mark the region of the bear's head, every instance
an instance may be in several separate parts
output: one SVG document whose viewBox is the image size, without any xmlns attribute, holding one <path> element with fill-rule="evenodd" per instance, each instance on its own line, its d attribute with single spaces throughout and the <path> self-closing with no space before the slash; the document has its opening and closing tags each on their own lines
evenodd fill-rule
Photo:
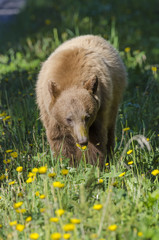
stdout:
<svg viewBox="0 0 159 240">
<path fill-rule="evenodd" d="M 65 129 L 65 134 L 70 134 L 74 138 L 75 142 L 83 146 L 88 144 L 89 136 L 89 128 L 93 123 L 96 117 L 97 113 L 99 109 L 99 103 L 98 98 L 96 94 L 98 85 L 98 77 L 94 77 L 85 83 L 84 83 L 82 87 L 72 87 L 68 89 L 61 91 L 59 86 L 54 82 L 51 81 L 49 85 L 49 91 L 51 95 L 52 101 L 51 113 L 50 117 L 53 117 L 57 123 Z"/>
</svg>

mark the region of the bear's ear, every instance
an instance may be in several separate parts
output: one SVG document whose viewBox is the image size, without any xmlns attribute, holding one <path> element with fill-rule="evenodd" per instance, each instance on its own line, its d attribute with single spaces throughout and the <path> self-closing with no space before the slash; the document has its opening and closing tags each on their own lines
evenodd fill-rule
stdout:
<svg viewBox="0 0 159 240">
<path fill-rule="evenodd" d="M 84 84 L 84 88 L 86 89 L 91 93 L 95 94 L 97 90 L 98 84 L 98 80 L 97 76 L 94 76 L 93 78 L 89 80 Z"/>
<path fill-rule="evenodd" d="M 52 81 L 49 81 L 48 85 L 48 89 L 50 93 L 51 97 L 53 97 L 55 100 L 60 94 L 60 90 L 56 83 Z"/>
</svg>

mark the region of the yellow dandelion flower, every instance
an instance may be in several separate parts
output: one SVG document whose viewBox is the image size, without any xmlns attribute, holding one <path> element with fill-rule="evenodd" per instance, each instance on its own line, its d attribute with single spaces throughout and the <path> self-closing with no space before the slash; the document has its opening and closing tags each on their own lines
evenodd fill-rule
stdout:
<svg viewBox="0 0 159 240">
<path fill-rule="evenodd" d="M 5 164 L 8 164 L 12 161 L 9 159 L 5 160 L 3 160 L 4 165 Z"/>
<path fill-rule="evenodd" d="M 130 52 L 131 48 L 130 50 L 130 47 L 126 47 L 125 50 L 126 53 Z"/>
<path fill-rule="evenodd" d="M 25 226 L 21 224 L 17 224 L 16 226 L 16 230 L 20 231 L 20 232 L 24 230 Z"/>
<path fill-rule="evenodd" d="M 65 210 L 61 209 L 59 209 L 55 211 L 56 216 L 62 216 L 65 212 Z"/>
<path fill-rule="evenodd" d="M 159 174 L 159 170 L 157 169 L 154 170 L 150 173 L 155 176 Z"/>
<path fill-rule="evenodd" d="M 16 209 L 22 206 L 23 202 L 18 202 L 13 204 L 14 209 Z"/>
<path fill-rule="evenodd" d="M 40 194 L 38 190 L 35 194 L 37 196 L 41 195 Z"/>
<path fill-rule="evenodd" d="M 71 236 L 71 234 L 69 233 L 65 233 L 63 236 L 64 239 L 69 239 Z"/>
<path fill-rule="evenodd" d="M 130 130 L 130 127 L 127 127 L 122 130 L 125 132 Z"/>
<path fill-rule="evenodd" d="M 25 221 L 28 222 L 32 221 L 32 217 L 30 216 L 26 218 Z"/>
<path fill-rule="evenodd" d="M 45 174 L 47 171 L 47 167 L 45 166 L 43 166 L 39 168 L 38 171 L 40 174 Z"/>
<path fill-rule="evenodd" d="M 46 198 L 45 194 L 43 194 L 38 197 L 41 199 L 45 199 Z"/>
<path fill-rule="evenodd" d="M 153 73 L 156 73 L 157 71 L 157 67 L 156 66 L 152 66 L 151 70 L 152 70 Z"/>
<path fill-rule="evenodd" d="M 45 22 L 46 25 L 50 25 L 51 24 L 51 20 L 50 19 L 46 19 Z"/>
<path fill-rule="evenodd" d="M 87 149 L 87 146 L 81 146 L 80 144 L 76 143 L 76 145 L 79 149 L 84 151 L 85 150 Z"/>
<path fill-rule="evenodd" d="M 55 222 L 56 223 L 60 220 L 56 217 L 53 217 L 49 219 L 50 221 L 51 222 Z"/>
<path fill-rule="evenodd" d="M 14 226 L 17 225 L 17 221 L 13 221 L 9 223 L 10 226 Z"/>
<path fill-rule="evenodd" d="M 30 172 L 28 174 L 28 178 L 32 178 L 32 177 L 36 176 L 36 173 Z"/>
<path fill-rule="evenodd" d="M 61 171 L 62 175 L 67 175 L 69 171 L 70 170 L 65 169 L 62 169 Z"/>
<path fill-rule="evenodd" d="M 98 179 L 98 184 L 99 184 L 103 183 L 103 179 Z"/>
<path fill-rule="evenodd" d="M 133 163 L 133 161 L 131 161 L 127 163 L 129 164 L 127 165 L 132 165 Z"/>
<path fill-rule="evenodd" d="M 81 220 L 79 219 L 73 218 L 69 220 L 71 221 L 70 222 L 73 224 L 80 224 Z"/>
<path fill-rule="evenodd" d="M 62 236 L 60 233 L 56 232 L 56 233 L 51 234 L 51 239 L 56 240 L 60 239 Z"/>
<path fill-rule="evenodd" d="M 111 225 L 107 228 L 109 229 L 107 230 L 114 231 L 117 229 L 117 225 L 115 224 Z"/>
<path fill-rule="evenodd" d="M 54 178 L 56 175 L 56 173 L 49 173 L 48 175 L 50 178 Z"/>
<path fill-rule="evenodd" d="M 94 210 L 99 210 L 103 208 L 103 205 L 101 204 L 95 204 L 93 207 Z"/>
<path fill-rule="evenodd" d="M 143 233 L 142 232 L 138 232 L 138 236 L 141 236 L 139 237 L 143 236 Z"/>
<path fill-rule="evenodd" d="M 0 224 L 0 228 L 2 228 L 2 224 Z"/>
<path fill-rule="evenodd" d="M 1 195 L 0 197 L 0 201 L 2 199 Z"/>
<path fill-rule="evenodd" d="M 33 178 L 29 177 L 26 181 L 26 183 L 30 183 L 33 182 Z"/>
<path fill-rule="evenodd" d="M 71 223 L 72 224 L 66 224 L 63 226 L 63 230 L 66 231 L 73 231 L 75 229 L 75 225 Z"/>
<path fill-rule="evenodd" d="M 45 212 L 45 208 L 40 208 L 40 212 L 43 213 Z"/>
<path fill-rule="evenodd" d="M 38 168 L 33 168 L 32 171 L 32 173 L 37 173 L 38 172 Z"/>
<path fill-rule="evenodd" d="M 35 240 L 39 238 L 39 234 L 37 233 L 31 233 L 29 236 L 29 238 Z"/>
<path fill-rule="evenodd" d="M 6 153 L 10 153 L 14 151 L 10 149 L 5 151 Z"/>
<path fill-rule="evenodd" d="M 16 209 L 16 212 L 19 213 L 26 213 L 26 209 Z"/>
<path fill-rule="evenodd" d="M 127 173 L 125 172 L 122 173 L 118 176 L 121 177 L 125 175 Z"/>
<path fill-rule="evenodd" d="M 134 150 L 129 150 L 128 152 L 127 150 L 127 155 L 130 155 L 133 151 Z"/>
<path fill-rule="evenodd" d="M 60 182 L 53 182 L 53 187 L 58 188 L 63 188 L 64 186 L 64 184 Z"/>
<path fill-rule="evenodd" d="M 15 183 L 15 181 L 12 181 L 7 184 L 11 185 L 14 185 Z"/>
<path fill-rule="evenodd" d="M 109 163 L 105 163 L 105 166 L 109 166 Z"/>
<path fill-rule="evenodd" d="M 22 172 L 23 168 L 24 167 L 20 166 L 16 168 L 17 173 L 18 172 Z"/>
<path fill-rule="evenodd" d="M 18 154 L 17 152 L 13 152 L 9 154 L 12 156 L 10 157 L 17 158 Z"/>
</svg>

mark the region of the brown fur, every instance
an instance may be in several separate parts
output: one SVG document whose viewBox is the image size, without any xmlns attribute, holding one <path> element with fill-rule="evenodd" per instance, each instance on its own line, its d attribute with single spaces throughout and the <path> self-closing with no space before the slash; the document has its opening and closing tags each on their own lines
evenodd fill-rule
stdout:
<svg viewBox="0 0 159 240">
<path fill-rule="evenodd" d="M 75 144 L 80 142 L 84 143 L 88 141 L 88 161 L 92 163 L 97 162 L 98 156 L 101 163 L 104 163 L 105 156 L 114 149 L 114 140 L 116 120 L 118 109 L 126 83 L 126 73 L 125 68 L 116 50 L 106 41 L 101 37 L 90 35 L 86 35 L 69 40 L 56 49 L 44 63 L 40 71 L 36 87 L 37 101 L 40 111 L 41 119 L 46 129 L 47 138 L 53 152 L 58 155 L 61 149 L 64 156 L 78 161 L 81 157 L 81 153 Z"/>
</svg>

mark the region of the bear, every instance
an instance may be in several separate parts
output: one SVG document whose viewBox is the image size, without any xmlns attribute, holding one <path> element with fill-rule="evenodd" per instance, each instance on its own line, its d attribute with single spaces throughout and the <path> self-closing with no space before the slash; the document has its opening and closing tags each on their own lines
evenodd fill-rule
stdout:
<svg viewBox="0 0 159 240">
<path fill-rule="evenodd" d="M 98 163 L 103 166 L 108 157 L 112 155 L 115 142 L 115 132 L 118 109 L 123 95 L 124 90 L 127 84 L 127 74 L 126 69 L 117 51 L 110 43 L 100 36 L 90 35 L 86 35 L 73 38 L 61 44 L 48 58 L 43 64 L 39 73 L 36 85 L 36 99 L 38 107 L 40 111 L 40 118 L 46 130 L 47 139 L 50 145 L 51 149 L 55 156 L 61 154 L 75 163 L 79 162 L 83 153 L 79 148 L 80 145 L 83 150 L 87 145 L 86 156 L 86 161 L 94 165 Z"/>
</svg>

